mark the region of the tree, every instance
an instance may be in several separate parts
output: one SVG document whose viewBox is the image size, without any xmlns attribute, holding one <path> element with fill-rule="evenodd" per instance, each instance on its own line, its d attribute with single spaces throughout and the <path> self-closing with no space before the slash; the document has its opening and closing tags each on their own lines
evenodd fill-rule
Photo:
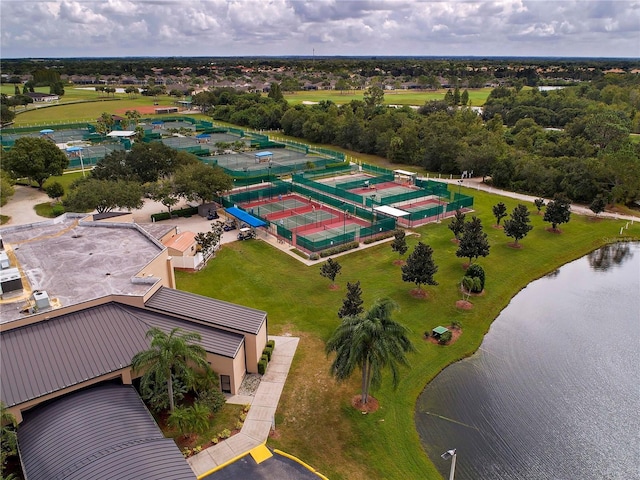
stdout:
<svg viewBox="0 0 640 480">
<path fill-rule="evenodd" d="M 467 106 L 465 105 L 469 104 L 469 94 L 466 88 L 462 93 L 460 102 L 463 106 Z"/>
<path fill-rule="evenodd" d="M 7 152 L 2 154 L 2 168 L 10 173 L 13 178 L 27 177 L 36 182 L 41 190 L 45 181 L 51 176 L 63 175 L 62 174 L 69 163 L 68 157 L 50 140 L 45 138 L 27 137 L 21 137 L 15 141 L 14 146 Z"/>
<path fill-rule="evenodd" d="M 4 125 L 7 124 L 11 123 L 15 118 L 15 113 L 10 109 L 8 104 L 3 103 L 0 107 L 0 124 Z"/>
<path fill-rule="evenodd" d="M 371 112 L 384 103 L 384 91 L 379 86 L 375 86 L 375 85 L 368 88 L 364 93 L 363 99 L 365 104 L 370 112 Z"/>
<path fill-rule="evenodd" d="M 472 292 L 476 290 L 482 290 L 481 285 L 481 279 L 477 277 L 464 276 L 461 282 L 462 291 L 463 295 L 463 300 L 469 301 L 468 300 Z"/>
<path fill-rule="evenodd" d="M 382 378 L 382 372 L 387 366 L 391 370 L 394 389 L 399 383 L 399 365 L 409 365 L 405 354 L 416 350 L 408 337 L 408 329 L 391 318 L 392 311 L 396 308 L 396 304 L 389 299 L 382 299 L 377 301 L 364 316 L 350 316 L 343 318 L 341 325 L 336 329 L 327 343 L 325 349 L 327 354 L 336 353 L 330 369 L 331 374 L 339 381 L 345 380 L 350 377 L 354 370 L 359 367 L 362 373 L 361 390 L 361 400 L 364 405 L 368 402 L 369 390 L 378 388 L 381 384 Z"/>
<path fill-rule="evenodd" d="M 202 434 L 206 432 L 210 425 L 210 419 L 211 411 L 204 405 L 196 401 L 192 406 L 187 407 L 183 406 L 176 407 L 169 416 L 167 422 L 169 426 L 178 430 L 184 437 L 189 437 L 194 434 Z"/>
<path fill-rule="evenodd" d="M 233 188 L 233 180 L 220 166 L 210 166 L 200 162 L 192 164 L 184 165 L 177 169 L 174 180 L 177 192 L 189 200 L 200 200 L 203 204 L 214 199 L 216 197 Z"/>
<path fill-rule="evenodd" d="M 198 342 L 202 339 L 199 334 L 190 332 L 184 333 L 177 327 L 172 329 L 168 334 L 157 327 L 153 327 L 146 332 L 146 337 L 151 339 L 150 348 L 137 353 L 132 360 L 132 367 L 135 373 L 144 371 L 141 382 L 141 386 L 146 382 L 166 383 L 167 391 L 169 398 L 169 408 L 172 413 L 175 407 L 173 391 L 173 380 L 174 376 L 183 380 L 185 384 L 193 383 L 194 373 L 192 365 L 203 368 L 207 368 L 206 353 L 203 347 L 193 342 Z"/>
<path fill-rule="evenodd" d="M 3 206 L 7 203 L 9 198 L 15 193 L 14 185 L 14 181 L 9 174 L 9 173 L 4 170 L 0 170 L 0 206 Z"/>
<path fill-rule="evenodd" d="M 103 112 L 97 121 L 96 126 L 96 132 L 105 135 L 111 132 L 115 123 L 112 115 L 107 112 Z"/>
<path fill-rule="evenodd" d="M 17 455 L 18 451 L 17 438 L 16 431 L 17 423 L 14 416 L 8 411 L 4 402 L 0 402 L 0 478 L 10 478 L 8 477 L 3 477 L 8 456 L 9 457 Z"/>
<path fill-rule="evenodd" d="M 419 241 L 412 253 L 408 257 L 405 265 L 401 266 L 402 272 L 402 280 L 406 282 L 414 282 L 419 290 L 422 284 L 429 285 L 439 285 L 433 277 L 438 270 L 438 268 L 435 264 L 432 257 L 433 251 L 431 247 Z"/>
<path fill-rule="evenodd" d="M 589 207 L 590 209 L 596 216 L 597 217 L 599 213 L 603 212 L 605 210 L 606 204 L 607 203 L 605 199 L 602 195 L 597 195 L 591 203 Z"/>
<path fill-rule="evenodd" d="M 162 203 L 167 209 L 169 214 L 171 214 L 171 208 L 179 202 L 179 195 L 172 179 L 161 179 L 156 182 L 147 184 L 147 193 L 152 200 Z"/>
<path fill-rule="evenodd" d="M 455 214 L 451 221 L 448 225 L 448 227 L 453 233 L 456 241 L 459 241 L 461 235 L 464 228 L 466 214 L 464 214 L 461 210 L 457 209 Z"/>
<path fill-rule="evenodd" d="M 271 98 L 276 101 L 280 101 L 284 100 L 284 96 L 283 95 L 279 84 L 275 82 L 271 82 L 268 97 Z"/>
<path fill-rule="evenodd" d="M 562 194 L 556 194 L 553 199 L 547 204 L 543 220 L 552 224 L 552 230 L 557 232 L 557 225 L 569 222 L 570 218 L 570 202 L 568 198 Z"/>
<path fill-rule="evenodd" d="M 213 254 L 216 245 L 218 244 L 223 232 L 223 228 L 219 222 L 215 222 L 211 224 L 211 230 L 205 233 L 200 231 L 194 238 L 198 245 L 199 245 L 204 258 L 207 259 Z"/>
<path fill-rule="evenodd" d="M 487 234 L 483 232 L 481 222 L 477 217 L 473 216 L 470 222 L 465 222 L 458 249 L 456 252 L 456 256 L 465 258 L 469 258 L 469 264 L 472 264 L 473 260 L 479 258 L 480 256 L 485 257 L 489 254 L 490 247 L 487 238 Z"/>
<path fill-rule="evenodd" d="M 134 128 L 138 126 L 138 121 L 140 120 L 141 116 L 140 112 L 136 110 L 128 110 L 125 112 L 125 116 L 128 121 L 128 126 L 133 126 Z"/>
<path fill-rule="evenodd" d="M 503 202 L 499 202 L 499 203 L 493 206 L 492 209 L 493 214 L 496 219 L 497 225 L 498 227 L 500 224 L 501 219 L 507 216 L 507 210 L 506 206 Z"/>
<path fill-rule="evenodd" d="M 537 209 L 538 214 L 540 214 L 541 210 L 545 205 L 545 200 L 542 198 L 536 198 L 534 201 L 534 203 Z"/>
<path fill-rule="evenodd" d="M 406 241 L 406 232 L 402 229 L 397 229 L 394 233 L 394 239 L 391 244 L 392 251 L 397 252 L 400 257 L 406 253 L 408 248 Z"/>
<path fill-rule="evenodd" d="M 47 193 L 48 197 L 56 201 L 58 201 L 64 194 L 64 189 L 63 185 L 58 182 L 52 182 L 45 187 L 45 192 Z"/>
<path fill-rule="evenodd" d="M 364 310 L 362 297 L 361 299 L 362 292 L 359 280 L 355 283 L 347 282 L 347 293 L 342 306 L 339 310 L 337 316 L 341 318 L 360 315 Z"/>
<path fill-rule="evenodd" d="M 342 267 L 338 262 L 333 260 L 334 259 L 329 258 L 322 266 L 320 270 L 320 275 L 331 280 L 332 287 L 335 283 L 335 277 L 339 274 Z"/>
<path fill-rule="evenodd" d="M 96 179 L 88 177 L 72 185 L 63 203 L 67 211 L 83 212 L 96 210 L 99 213 L 109 212 L 116 208 L 134 209 L 141 208 L 143 204 L 142 198 L 143 192 L 142 186 L 136 182 L 120 180 L 114 181 Z"/>
<path fill-rule="evenodd" d="M 505 220 L 504 227 L 504 231 L 507 236 L 514 238 L 516 247 L 518 245 L 518 241 L 526 236 L 534 227 L 530 225 L 529 210 L 524 204 L 518 204 L 514 209 L 509 220 Z"/>
</svg>

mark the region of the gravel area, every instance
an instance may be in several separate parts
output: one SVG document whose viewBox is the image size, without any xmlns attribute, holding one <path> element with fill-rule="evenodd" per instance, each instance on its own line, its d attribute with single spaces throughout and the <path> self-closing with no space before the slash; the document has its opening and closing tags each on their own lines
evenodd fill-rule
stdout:
<svg viewBox="0 0 640 480">
<path fill-rule="evenodd" d="M 238 391 L 238 395 L 254 396 L 257 389 L 260 383 L 262 376 L 258 374 L 247 374 L 244 379 Z"/>
</svg>

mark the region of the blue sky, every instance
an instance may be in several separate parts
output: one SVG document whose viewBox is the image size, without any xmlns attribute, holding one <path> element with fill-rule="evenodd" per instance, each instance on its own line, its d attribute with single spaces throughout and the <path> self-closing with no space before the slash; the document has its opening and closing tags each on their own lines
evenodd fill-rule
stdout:
<svg viewBox="0 0 640 480">
<path fill-rule="evenodd" d="M 640 0 L 591 1 L 587 0 L 497 0 L 493 1 L 339 0 L 294 1 L 290 0 L 94 0 L 77 1 L 1 0 L 0 5 L 0 55 L 4 58 L 29 57 L 168 56 L 326 55 L 527 56 L 640 57 Z"/>
</svg>

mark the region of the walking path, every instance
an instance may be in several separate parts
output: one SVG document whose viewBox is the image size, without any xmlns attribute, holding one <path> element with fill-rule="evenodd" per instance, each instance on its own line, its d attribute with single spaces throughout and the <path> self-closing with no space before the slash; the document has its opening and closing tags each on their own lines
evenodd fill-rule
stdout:
<svg viewBox="0 0 640 480">
<path fill-rule="evenodd" d="M 229 400 L 251 405 L 240 433 L 187 459 L 196 476 L 200 477 L 229 462 L 245 455 L 251 450 L 265 443 L 275 422 L 275 414 L 299 340 L 295 337 L 275 336 L 268 337 L 275 341 L 275 347 L 266 372 L 262 377 L 254 396 L 242 396 L 238 398 L 233 397 Z"/>
<path fill-rule="evenodd" d="M 438 179 L 434 177 L 433 179 L 451 184 L 460 185 L 464 187 L 473 189 L 520 200 L 531 203 L 540 196 L 534 196 L 498 189 L 483 183 L 481 177 L 461 180 L 457 179 L 446 179 L 442 178 Z M 627 220 L 640 221 L 640 216 L 636 216 L 609 212 L 602 212 L 597 216 L 607 218 Z M 571 212 L 581 215 L 592 216 L 596 215 L 586 206 L 573 203 L 571 206 Z M 551 199 L 544 199 L 546 204 Z"/>
</svg>

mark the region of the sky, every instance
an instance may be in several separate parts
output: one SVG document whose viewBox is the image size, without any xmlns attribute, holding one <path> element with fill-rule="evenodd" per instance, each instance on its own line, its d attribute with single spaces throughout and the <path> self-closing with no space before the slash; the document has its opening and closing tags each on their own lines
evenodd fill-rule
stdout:
<svg viewBox="0 0 640 480">
<path fill-rule="evenodd" d="M 0 0 L 0 58 L 44 57 L 201 56 L 285 56 L 289 55 L 318 56 L 469 56 L 640 57 L 640 0 L 593 1 L 589 0 L 493 0 L 471 1 L 364 0 L 96 0 L 72 1 Z"/>
</svg>

